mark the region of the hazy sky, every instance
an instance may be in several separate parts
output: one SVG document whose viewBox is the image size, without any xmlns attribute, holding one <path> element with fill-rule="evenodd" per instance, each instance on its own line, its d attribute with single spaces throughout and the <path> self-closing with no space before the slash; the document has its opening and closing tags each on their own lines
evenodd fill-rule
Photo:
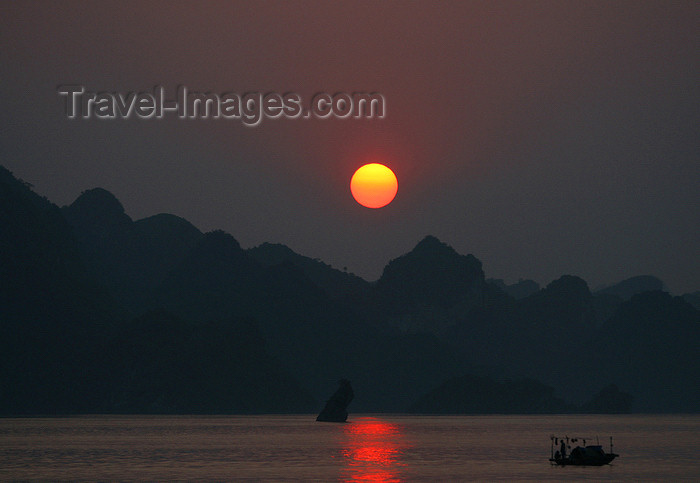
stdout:
<svg viewBox="0 0 700 483">
<path fill-rule="evenodd" d="M 346 2 L 3 2 L 0 17 L 0 76 L 2 120 L 0 162 L 56 204 L 69 204 L 85 189 L 101 186 L 116 194 L 134 220 L 165 211 L 184 217 L 204 231 L 222 228 L 248 248 L 266 241 L 284 243 L 296 251 L 374 280 L 388 261 L 410 250 L 424 235 L 433 234 L 462 253 L 472 253 L 482 261 L 488 278 L 532 278 L 544 284 L 563 274 L 576 274 L 596 286 L 640 274 L 657 274 L 674 293 L 700 290 L 700 2 Z M 67 119 L 57 85 L 80 84 L 92 91 L 148 91 L 160 84 L 171 94 L 179 84 L 200 92 L 297 92 L 307 101 L 317 92 L 378 92 L 386 97 L 385 119 L 266 119 L 253 129 L 236 120 Z M 391 166 L 400 181 L 395 202 L 377 211 L 364 208 L 352 199 L 348 184 L 355 169 L 373 160 Z"/>
</svg>

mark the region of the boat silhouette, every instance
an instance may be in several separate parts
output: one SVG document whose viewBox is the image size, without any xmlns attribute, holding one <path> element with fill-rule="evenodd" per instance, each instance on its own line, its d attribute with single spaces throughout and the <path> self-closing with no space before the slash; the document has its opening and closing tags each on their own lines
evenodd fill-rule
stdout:
<svg viewBox="0 0 700 483">
<path fill-rule="evenodd" d="M 603 449 L 602 445 L 586 445 L 586 440 L 581 438 L 570 438 L 566 436 L 562 438 L 551 436 L 551 456 L 549 460 L 551 464 L 562 466 L 572 465 L 581 466 L 601 466 L 609 463 L 620 455 L 613 453 L 613 439 L 611 435 L 610 439 L 610 452 L 606 453 Z M 566 451 L 571 448 L 570 443 L 578 443 L 579 439 L 583 445 L 578 445 L 569 452 Z M 558 448 L 555 452 L 556 446 Z"/>
</svg>

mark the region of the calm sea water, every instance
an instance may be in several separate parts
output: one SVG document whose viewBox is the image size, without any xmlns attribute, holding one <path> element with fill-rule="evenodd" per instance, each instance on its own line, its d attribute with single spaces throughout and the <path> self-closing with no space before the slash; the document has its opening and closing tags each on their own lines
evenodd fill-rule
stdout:
<svg viewBox="0 0 700 483">
<path fill-rule="evenodd" d="M 454 416 L 352 415 L 349 424 L 317 423 L 313 415 L 286 416 L 233 416 L 196 417 L 188 416 L 97 416 L 58 418 L 0 419 L 0 480 L 217 480 L 416 481 L 441 480 L 466 481 L 514 480 L 519 481 L 567 480 L 648 481 L 700 480 L 700 416 Z M 621 455 L 612 465 L 600 467 L 552 467 L 549 463 L 551 434 L 586 437 L 592 443 L 597 435 L 607 451 L 610 435 L 614 436 L 614 451 Z"/>
</svg>

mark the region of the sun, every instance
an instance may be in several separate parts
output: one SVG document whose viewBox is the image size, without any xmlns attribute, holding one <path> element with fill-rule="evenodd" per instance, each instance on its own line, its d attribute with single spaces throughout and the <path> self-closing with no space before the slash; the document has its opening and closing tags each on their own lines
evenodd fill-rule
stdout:
<svg viewBox="0 0 700 483">
<path fill-rule="evenodd" d="M 371 163 L 361 167 L 353 174 L 350 184 L 351 192 L 355 200 L 360 204 L 369 208 L 380 208 L 390 203 L 394 198 L 398 189 L 398 182 L 396 177 L 391 169 L 382 164 L 376 163 Z"/>
</svg>

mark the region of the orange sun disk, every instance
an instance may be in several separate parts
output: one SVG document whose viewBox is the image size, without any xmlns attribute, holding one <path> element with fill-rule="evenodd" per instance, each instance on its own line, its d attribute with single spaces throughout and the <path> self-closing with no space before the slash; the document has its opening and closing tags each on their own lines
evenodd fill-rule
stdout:
<svg viewBox="0 0 700 483">
<path fill-rule="evenodd" d="M 360 167 L 354 174 L 351 180 L 350 186 L 352 195 L 359 204 L 369 208 L 380 208 L 390 203 L 394 198 L 398 189 L 398 181 L 392 170 L 382 164 L 376 163 L 372 163 Z"/>
</svg>

